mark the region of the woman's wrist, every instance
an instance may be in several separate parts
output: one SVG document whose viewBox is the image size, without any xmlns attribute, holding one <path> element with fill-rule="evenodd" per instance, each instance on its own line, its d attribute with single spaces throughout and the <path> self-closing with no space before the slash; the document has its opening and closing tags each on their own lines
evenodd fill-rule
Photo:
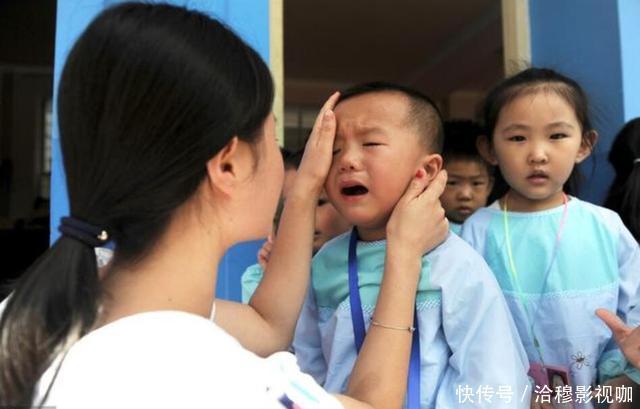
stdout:
<svg viewBox="0 0 640 409">
<path fill-rule="evenodd" d="M 404 239 L 397 235 L 387 234 L 387 248 L 386 252 L 387 256 L 392 256 L 396 260 L 400 262 L 421 259 L 424 253 L 422 248 L 416 246 L 414 242 Z"/>
<path fill-rule="evenodd" d="M 322 191 L 322 186 L 316 187 L 310 187 L 313 185 L 310 183 L 298 183 L 294 182 L 294 184 L 289 191 L 287 197 L 287 201 L 294 199 L 297 203 L 304 204 L 312 203 L 315 207 Z"/>
<path fill-rule="evenodd" d="M 420 271 L 422 267 L 422 256 L 420 252 L 407 246 L 400 245 L 399 243 L 387 243 L 385 266 L 385 276 L 392 276 L 402 281 L 396 282 L 398 285 L 402 283 L 408 286 L 417 285 Z"/>
<path fill-rule="evenodd" d="M 285 201 L 285 207 L 306 208 L 311 208 L 315 209 L 320 194 L 316 195 L 311 192 L 298 192 L 290 191 Z"/>
</svg>

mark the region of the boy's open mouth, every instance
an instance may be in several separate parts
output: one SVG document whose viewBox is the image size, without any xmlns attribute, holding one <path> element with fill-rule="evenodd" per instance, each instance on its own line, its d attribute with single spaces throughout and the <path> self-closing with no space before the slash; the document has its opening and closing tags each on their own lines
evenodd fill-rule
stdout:
<svg viewBox="0 0 640 409">
<path fill-rule="evenodd" d="M 368 189 L 365 187 L 361 185 L 355 185 L 351 186 L 341 188 L 341 193 L 346 196 L 359 196 L 368 193 Z"/>
</svg>

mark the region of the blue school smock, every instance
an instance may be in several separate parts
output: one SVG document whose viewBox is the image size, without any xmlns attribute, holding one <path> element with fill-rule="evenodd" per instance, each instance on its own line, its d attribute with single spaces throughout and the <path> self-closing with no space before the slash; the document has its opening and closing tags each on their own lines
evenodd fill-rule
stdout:
<svg viewBox="0 0 640 409">
<path fill-rule="evenodd" d="M 449 234 L 447 240 L 423 257 L 416 302 L 420 344 L 421 408 L 458 408 L 470 403 L 472 407 L 501 408 L 528 408 L 531 389 L 526 375 L 528 368 L 526 356 L 504 298 L 493 275 L 481 257 L 467 244 L 455 234 Z M 348 270 L 348 253 L 350 233 L 346 233 L 326 243 L 312 261 L 311 287 L 298 322 L 293 345 L 301 370 L 310 374 L 329 392 L 344 392 L 357 357 L 349 301 Z M 386 241 L 357 242 L 359 289 L 366 326 L 368 327 L 377 299 L 383 274 Z M 478 402 L 477 396 L 469 396 L 468 392 L 485 387 L 484 392 L 493 391 L 490 402 Z"/>
</svg>

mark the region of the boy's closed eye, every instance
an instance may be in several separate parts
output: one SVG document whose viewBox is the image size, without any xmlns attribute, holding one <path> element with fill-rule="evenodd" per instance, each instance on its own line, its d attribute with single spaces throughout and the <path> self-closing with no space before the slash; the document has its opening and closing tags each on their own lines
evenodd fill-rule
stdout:
<svg viewBox="0 0 640 409">
<path fill-rule="evenodd" d="M 366 142 L 362 144 L 364 145 L 362 146 L 368 147 L 379 146 L 384 144 L 377 142 Z"/>
</svg>

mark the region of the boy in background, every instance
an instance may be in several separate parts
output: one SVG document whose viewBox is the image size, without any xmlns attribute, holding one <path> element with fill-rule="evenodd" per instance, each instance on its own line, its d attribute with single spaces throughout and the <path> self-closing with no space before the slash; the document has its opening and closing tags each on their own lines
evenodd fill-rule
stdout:
<svg viewBox="0 0 640 409">
<path fill-rule="evenodd" d="M 319 197 L 315 215 L 315 225 L 313 247 L 313 255 L 322 247 L 322 245 L 330 239 L 346 231 L 350 226 L 346 220 L 340 215 L 332 204 L 328 201 L 326 193 L 323 191 Z M 261 280 L 273 246 L 273 235 L 267 239 L 257 254 L 258 263 L 247 268 L 241 277 L 242 299 L 242 303 L 248 303 Z M 283 208 L 283 204 L 288 194 L 289 188 L 292 184 L 303 156 L 304 150 L 292 153 L 282 150 L 285 173 L 281 201 L 274 219 L 274 233 L 278 225 L 279 218 Z"/>
<path fill-rule="evenodd" d="M 481 157 L 476 147 L 476 139 L 481 133 L 481 128 L 472 121 L 464 120 L 444 122 L 444 139 L 443 152 L 444 166 L 448 175 L 447 185 L 441 197 L 441 202 L 449 222 L 450 230 L 459 235 L 463 222 L 479 208 L 486 206 L 487 200 L 493 186 L 493 167 Z"/>
</svg>

